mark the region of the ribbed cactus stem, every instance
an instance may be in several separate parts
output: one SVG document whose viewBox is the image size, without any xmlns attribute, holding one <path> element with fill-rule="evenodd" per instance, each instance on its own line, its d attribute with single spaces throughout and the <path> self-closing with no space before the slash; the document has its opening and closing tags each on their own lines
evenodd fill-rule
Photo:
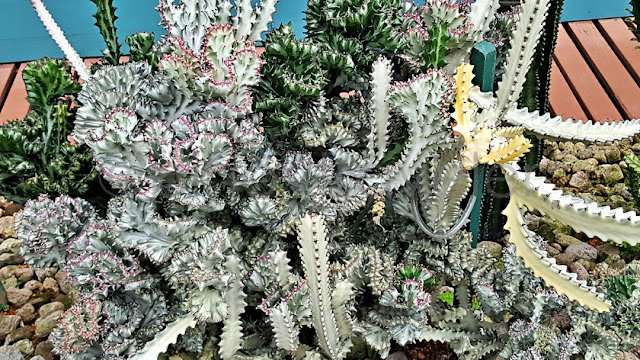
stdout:
<svg viewBox="0 0 640 360">
<path fill-rule="evenodd" d="M 50 35 L 57 44 L 71 64 L 76 70 L 81 79 L 86 80 L 92 75 L 79 55 L 68 41 L 63 32 L 57 24 L 50 13 L 42 2 L 41 0 L 31 0 L 32 5 L 38 16 Z"/>
</svg>

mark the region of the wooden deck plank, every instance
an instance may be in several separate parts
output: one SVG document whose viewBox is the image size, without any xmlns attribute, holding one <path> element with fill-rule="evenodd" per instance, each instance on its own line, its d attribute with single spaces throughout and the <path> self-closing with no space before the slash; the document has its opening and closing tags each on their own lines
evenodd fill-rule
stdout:
<svg viewBox="0 0 640 360">
<path fill-rule="evenodd" d="M 88 58 L 83 60 L 86 66 L 90 69 L 91 67 L 94 63 L 98 63 L 100 62 L 100 58 Z"/>
<path fill-rule="evenodd" d="M 628 29 L 628 25 L 621 19 L 603 19 L 596 22 L 596 23 L 599 28 L 611 47 L 616 53 L 633 77 L 637 84 L 640 84 L 640 49 L 636 49 L 639 43 L 631 40 L 634 36 L 632 32 Z"/>
<path fill-rule="evenodd" d="M 14 64 L 0 64 L 0 109 L 1 109 L 5 99 L 14 80 L 17 69 L 17 66 Z"/>
<path fill-rule="evenodd" d="M 555 58 L 558 66 L 577 98 L 588 117 L 595 121 L 606 122 L 610 120 L 621 120 L 622 116 L 617 109 L 598 80 L 563 26 L 559 27 L 558 38 L 555 53 Z"/>
<path fill-rule="evenodd" d="M 555 61 L 552 62 L 551 77 L 549 97 L 552 116 L 561 116 L 565 119 L 569 118 L 586 121 L 588 118 L 582 107 L 573 92 L 557 65 Z"/>
<path fill-rule="evenodd" d="M 593 21 L 582 21 L 568 24 L 568 30 L 573 35 L 576 44 L 581 50 L 585 58 L 590 64 L 595 74 L 599 79 L 615 102 L 622 111 L 622 116 L 627 119 L 632 118 L 640 118 L 640 88 L 611 48 L 596 26 Z"/>
<path fill-rule="evenodd" d="M 30 106 L 26 100 L 27 92 L 22 76 L 22 72 L 28 63 L 22 63 L 17 71 L 16 76 L 6 98 L 5 104 L 0 111 L 0 124 L 15 120 L 23 119 L 29 110 Z"/>
</svg>

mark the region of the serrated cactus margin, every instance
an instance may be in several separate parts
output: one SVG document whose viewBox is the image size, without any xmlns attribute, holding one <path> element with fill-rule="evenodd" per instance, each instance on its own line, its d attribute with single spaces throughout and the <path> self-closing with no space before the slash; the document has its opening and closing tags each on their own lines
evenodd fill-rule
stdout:
<svg viewBox="0 0 640 360">
<path fill-rule="evenodd" d="M 506 113 L 504 119 L 513 125 L 521 126 L 535 135 L 539 137 L 554 140 L 565 140 L 595 142 L 612 142 L 630 137 L 640 132 L 640 120 L 631 120 L 608 123 L 595 122 L 590 120 L 585 123 L 577 123 L 572 119 L 562 119 L 561 116 L 553 117 L 548 113 L 541 115 L 536 111 L 530 112 L 526 109 L 512 109 Z"/>
<path fill-rule="evenodd" d="M 523 221 L 522 209 L 536 210 L 557 220 L 590 237 L 598 237 L 604 240 L 611 240 L 617 243 L 626 242 L 633 245 L 640 243 L 640 217 L 634 212 L 624 212 L 621 208 L 613 209 L 602 207 L 595 203 L 587 203 L 582 199 L 563 194 L 562 190 L 555 189 L 555 185 L 546 183 L 544 177 L 538 177 L 533 173 L 520 172 L 515 164 L 502 166 L 510 191 L 510 201 L 503 214 L 507 216 L 507 223 L 505 227 L 510 233 L 509 241 L 516 245 L 516 254 L 524 259 L 526 267 L 531 268 L 537 276 L 542 278 L 548 286 L 553 286 L 558 293 L 566 295 L 569 299 L 599 311 L 609 311 L 611 306 L 604 299 L 603 295 L 598 293 L 584 281 L 577 280 L 577 275 L 567 272 L 567 266 L 556 264 L 555 259 L 549 258 L 545 251 L 539 249 L 531 240 Z"/>
<path fill-rule="evenodd" d="M 139 350 L 137 354 L 130 359 L 134 360 L 157 360 L 159 355 L 166 351 L 170 345 L 175 343 L 180 335 L 184 335 L 187 329 L 196 326 L 197 322 L 193 315 L 189 314 L 179 318 L 167 326 L 163 331 L 159 332 L 153 340 L 147 343 L 143 349 Z"/>
<path fill-rule="evenodd" d="M 544 177 L 536 177 L 534 173 L 519 172 L 516 164 L 502 166 L 509 186 L 512 200 L 516 202 L 520 207 L 525 206 L 530 209 L 536 209 L 543 214 L 548 215 L 571 227 L 576 231 L 585 233 L 588 237 L 597 237 L 603 240 L 610 240 L 622 245 L 623 241 L 631 245 L 640 244 L 640 216 L 633 211 L 626 212 L 621 208 L 612 209 L 607 206 L 601 206 L 594 202 L 587 202 L 580 198 L 562 194 L 562 190 L 556 189 L 554 184 L 546 183 Z"/>
<path fill-rule="evenodd" d="M 516 25 L 516 29 L 511 40 L 511 47 L 507 57 L 505 72 L 501 80 L 498 85 L 498 90 L 497 94 L 498 102 L 496 110 L 498 115 L 504 114 L 508 109 L 510 105 L 517 102 L 521 94 L 528 70 L 531 64 L 539 38 L 543 29 L 547 10 L 549 6 L 549 0 L 537 0 L 535 1 L 525 1 L 521 6 L 520 18 Z"/>
<path fill-rule="evenodd" d="M 329 284 L 329 265 L 327 231 L 323 215 L 307 215 L 300 219 L 298 234 L 300 246 L 300 253 L 307 282 L 310 296 L 310 307 L 312 311 L 313 325 L 318 337 L 320 349 L 331 358 L 338 360 L 344 358 L 351 345 L 350 341 L 343 342 L 340 338 L 340 332 L 332 306 L 332 294 Z"/>
</svg>

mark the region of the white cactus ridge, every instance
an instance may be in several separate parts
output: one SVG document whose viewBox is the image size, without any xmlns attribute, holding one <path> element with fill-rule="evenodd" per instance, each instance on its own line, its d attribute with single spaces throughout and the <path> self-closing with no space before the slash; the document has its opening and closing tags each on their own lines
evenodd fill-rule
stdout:
<svg viewBox="0 0 640 360">
<path fill-rule="evenodd" d="M 65 36 L 64 33 L 55 21 L 41 0 L 31 0 L 32 5 L 38 16 L 52 38 L 62 51 L 71 64 L 76 70 L 79 76 L 83 80 L 87 80 L 91 75 L 89 70 L 79 55 L 71 45 Z"/>
</svg>

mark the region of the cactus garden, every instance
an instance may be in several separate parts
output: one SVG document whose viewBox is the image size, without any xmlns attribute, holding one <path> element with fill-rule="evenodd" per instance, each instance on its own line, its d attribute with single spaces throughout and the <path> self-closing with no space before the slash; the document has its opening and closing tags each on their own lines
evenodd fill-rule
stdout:
<svg viewBox="0 0 640 360">
<path fill-rule="evenodd" d="M 24 74 L 31 110 L 25 119 L 0 126 L 0 318 L 0 359 L 220 360 L 247 359 L 353 360 L 452 359 L 640 359 L 640 120 L 578 123 L 548 114 L 549 72 L 562 0 L 526 0 L 508 6 L 496 0 L 425 0 L 424 5 L 402 0 L 308 0 L 304 35 L 296 33 L 292 24 L 271 26 L 277 0 L 160 0 L 156 8 L 166 32 L 158 42 L 151 33 L 132 34 L 125 39 L 131 54 L 123 59 L 113 0 L 96 0 L 96 24 L 105 40 L 102 62 L 88 68 L 40 0 L 31 0 L 34 10 L 68 61 L 45 59 L 32 63 Z"/>
</svg>

